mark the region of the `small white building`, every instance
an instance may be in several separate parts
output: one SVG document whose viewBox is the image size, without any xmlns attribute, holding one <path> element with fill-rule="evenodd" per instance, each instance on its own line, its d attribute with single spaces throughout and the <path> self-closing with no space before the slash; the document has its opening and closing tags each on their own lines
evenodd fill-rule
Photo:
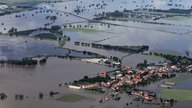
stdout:
<svg viewBox="0 0 192 108">
<path fill-rule="evenodd" d="M 162 84 L 159 86 L 162 88 L 167 88 L 171 89 L 172 87 L 173 86 Z"/>
<path fill-rule="evenodd" d="M 78 90 L 82 88 L 79 86 L 72 85 L 68 85 L 69 88 L 73 89 L 77 89 Z"/>
<path fill-rule="evenodd" d="M 8 8 L 8 5 L 0 5 L 0 10 L 4 10 L 4 9 Z"/>
</svg>

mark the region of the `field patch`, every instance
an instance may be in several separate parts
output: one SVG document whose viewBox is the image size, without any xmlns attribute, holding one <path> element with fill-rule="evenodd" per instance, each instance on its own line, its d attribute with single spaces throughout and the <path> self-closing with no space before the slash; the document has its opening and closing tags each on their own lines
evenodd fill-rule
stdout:
<svg viewBox="0 0 192 108">
<path fill-rule="evenodd" d="M 104 32 L 100 30 L 91 29 L 81 28 L 66 28 L 64 29 L 63 30 L 63 31 L 76 32 L 82 32 L 87 33 L 100 32 Z"/>
<path fill-rule="evenodd" d="M 164 18 L 164 20 L 172 20 L 179 21 L 188 20 L 192 19 L 191 17 L 181 16 L 174 16 L 172 17 Z"/>
<path fill-rule="evenodd" d="M 192 78 L 192 74 L 181 74 L 183 75 L 179 75 L 178 77 L 171 78 L 173 79 L 169 79 L 165 82 L 175 83 L 178 83 L 182 81 L 186 80 L 190 78 Z"/>
<path fill-rule="evenodd" d="M 160 93 L 161 98 L 166 99 L 172 99 L 180 101 L 191 101 L 192 99 L 192 90 L 187 90 L 173 89 L 167 89 L 161 88 Z"/>
<path fill-rule="evenodd" d="M 87 99 L 83 96 L 74 94 L 68 94 L 66 95 L 65 95 L 57 99 L 58 100 L 64 102 L 76 102 L 80 101 L 84 99 Z"/>
</svg>

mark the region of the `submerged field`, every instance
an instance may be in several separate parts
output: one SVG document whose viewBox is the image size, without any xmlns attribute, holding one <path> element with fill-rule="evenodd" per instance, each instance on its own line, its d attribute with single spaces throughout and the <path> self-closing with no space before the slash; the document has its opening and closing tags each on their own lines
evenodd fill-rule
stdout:
<svg viewBox="0 0 192 108">
<path fill-rule="evenodd" d="M 75 102 L 80 101 L 84 99 L 87 99 L 83 96 L 74 94 L 69 94 L 67 95 L 66 95 L 57 99 L 57 100 L 65 102 Z"/>
<path fill-rule="evenodd" d="M 167 99 L 174 99 L 180 101 L 191 101 L 192 99 L 192 90 L 187 90 L 173 89 L 165 89 L 161 88 L 160 95 L 162 98 Z"/>
<path fill-rule="evenodd" d="M 33 6 L 40 4 L 36 7 L 42 7 L 38 9 L 8 15 L 0 16 L 0 23 L 1 25 L 0 32 L 6 33 L 13 27 L 20 31 L 41 28 L 49 28 L 55 25 L 61 25 L 62 37 L 70 37 L 70 41 L 60 46 L 59 41 L 47 40 L 43 40 L 44 35 L 41 36 L 42 40 L 33 38 L 33 36 L 25 37 L 2 35 L 0 39 L 0 56 L 7 59 L 16 59 L 24 57 L 43 55 L 67 55 L 83 57 L 92 57 L 81 52 L 88 51 L 97 53 L 108 57 L 112 57 L 114 56 L 120 58 L 125 57 L 122 61 L 123 66 L 131 66 L 135 67 L 138 63 L 142 63 L 146 60 L 150 63 L 157 63 L 164 60 L 163 58 L 152 55 L 132 54 L 120 52 L 113 50 L 105 50 L 91 47 L 85 44 L 91 45 L 92 43 L 115 46 L 130 46 L 147 45 L 151 47 L 149 51 L 174 55 L 184 55 L 187 50 L 190 54 L 188 55 L 192 57 L 192 43 L 191 30 L 192 24 L 188 18 L 182 17 L 170 17 L 171 19 L 167 20 L 161 19 L 166 23 L 162 25 L 161 24 L 147 23 L 140 23 L 144 20 L 138 16 L 138 18 L 130 18 L 129 21 L 121 21 L 117 20 L 113 21 L 104 20 L 101 22 L 91 22 L 86 19 L 93 19 L 95 14 L 106 12 L 112 12 L 117 10 L 122 11 L 126 8 L 131 10 L 139 7 L 148 6 L 145 4 L 150 4 L 156 7 L 156 5 L 150 0 L 143 0 L 147 3 L 132 2 L 136 0 L 56 0 L 0 0 L 0 2 L 6 3 L 17 6 L 21 4 Z M 8 95 L 8 99 L 4 101 L 0 105 L 3 108 L 16 108 L 14 107 L 24 108 L 28 107 L 33 108 L 61 108 L 65 107 L 74 108 L 87 108 L 91 105 L 99 102 L 100 96 L 89 94 L 85 94 L 84 92 L 72 90 L 64 87 L 58 87 L 59 83 L 64 83 L 88 76 L 90 77 L 100 72 L 113 70 L 114 68 L 101 65 L 97 65 L 76 60 L 49 58 L 46 65 L 39 65 L 34 68 L 6 67 L 1 66 L 0 77 L 0 82 L 4 82 L 0 85 L 0 90 Z M 192 100 L 192 91 L 188 90 L 172 89 L 161 89 L 161 97 L 166 98 L 172 98 L 181 101 Z M 117 102 L 112 100 L 106 103 L 98 104 L 99 108 L 120 108 L 127 107 L 125 103 L 133 101 L 124 94 L 123 93 L 121 101 L 117 104 Z M 192 78 L 192 74 L 186 74 L 167 81 L 177 83 L 187 79 Z M 22 105 L 19 101 L 15 101 L 14 95 L 21 92 L 29 98 L 24 100 Z M 46 94 L 52 90 L 61 93 L 58 97 L 50 97 Z M 158 84 L 154 83 L 151 87 L 147 86 L 146 89 L 159 91 Z M 45 94 L 43 100 L 39 100 L 37 96 L 38 92 L 42 92 Z M 50 1 L 73 1 L 71 2 L 45 3 Z M 149 108 L 149 105 L 141 105 L 138 107 Z M 57 18 L 54 21 L 47 17 L 53 17 L 53 16 Z M 81 11 L 81 13 L 75 13 L 78 7 Z M 77 41 L 81 43 L 79 46 L 73 44 Z M 139 103 L 133 102 L 133 108 Z M 175 24 L 176 21 L 182 24 Z M 164 9 L 165 6 L 159 6 Z M 42 31 L 42 33 L 47 33 L 46 31 Z M 157 23 L 162 21 L 156 20 Z M 49 34 L 45 34 L 47 38 Z"/>
<path fill-rule="evenodd" d="M 102 31 L 93 29 L 79 28 L 67 28 L 63 29 L 64 32 L 68 31 L 69 32 L 82 32 L 87 33 L 100 32 L 104 32 Z"/>
<path fill-rule="evenodd" d="M 164 18 L 164 20 L 171 20 L 180 21 L 192 19 L 191 17 L 179 16 L 176 16 L 172 17 Z"/>
<path fill-rule="evenodd" d="M 160 96 L 165 99 L 174 99 L 180 101 L 191 101 L 192 99 L 192 90 L 188 89 L 185 89 L 181 87 L 181 88 L 170 89 L 160 88 Z M 192 78 L 192 74 L 183 74 L 181 75 L 180 75 L 174 78 L 170 79 L 165 82 L 168 82 L 178 84 L 181 82 L 186 80 Z M 177 86 L 176 84 L 175 86 Z"/>
<path fill-rule="evenodd" d="M 186 80 L 190 78 L 192 78 L 192 74 L 184 74 L 182 75 L 178 75 L 180 76 L 167 80 L 166 82 L 176 83 L 176 84 L 182 81 Z"/>
</svg>

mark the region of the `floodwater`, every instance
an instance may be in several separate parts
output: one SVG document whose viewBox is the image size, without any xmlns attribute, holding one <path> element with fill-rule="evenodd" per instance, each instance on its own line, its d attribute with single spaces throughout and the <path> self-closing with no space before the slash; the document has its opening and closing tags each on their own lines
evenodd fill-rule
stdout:
<svg viewBox="0 0 192 108">
<path fill-rule="evenodd" d="M 49 40 L 43 40 L 30 38 L 24 37 L 15 37 L 13 36 L 11 37 L 7 35 L 6 36 L 2 35 L 1 34 L 0 45 L 0 59 L 5 59 L 3 60 L 10 59 L 21 59 L 27 57 L 31 57 L 41 55 L 59 55 L 64 56 L 67 54 L 69 54 L 69 51 L 65 49 L 58 47 L 58 42 Z M 88 55 L 84 55 L 83 53 L 74 51 L 70 51 L 70 55 L 75 56 L 83 57 L 87 56 L 88 58 Z"/>
<path fill-rule="evenodd" d="M 192 90 L 192 87 L 188 85 L 190 85 L 192 81 L 192 78 L 189 79 L 185 80 L 181 82 L 174 86 L 175 89 L 181 89 Z"/>
<path fill-rule="evenodd" d="M 85 75 L 92 76 L 99 72 L 104 71 L 109 71 L 113 69 L 102 65 L 96 65 L 83 62 L 74 60 L 70 61 L 70 60 L 54 58 L 49 58 L 47 63 L 44 65 L 37 65 L 39 66 L 29 68 L 25 67 L 3 66 L 0 67 L 0 91 L 8 95 L 8 98 L 3 101 L 0 101 L 0 107 L 3 108 L 54 108 L 52 107 L 59 108 L 68 107 L 73 108 L 77 108 L 82 107 L 86 108 L 97 99 L 99 95 L 93 95 L 84 93 L 86 92 L 81 91 L 77 91 L 63 87 L 58 87 L 59 83 L 64 83 L 79 79 L 84 77 Z M 57 101 L 54 99 L 66 94 L 77 94 L 86 96 L 86 97 L 90 99 L 79 101 L 81 102 L 74 103 L 70 103 Z M 23 101 L 15 100 L 15 94 L 24 94 L 24 96 L 29 98 L 24 98 L 24 100 Z M 58 95 L 57 95 L 52 98 L 49 97 L 49 92 L 51 91 L 59 92 L 62 94 Z M 39 100 L 38 95 L 40 92 L 44 93 L 44 98 L 43 100 Z"/>
<path fill-rule="evenodd" d="M 104 0 L 79 0 L 75 1 L 52 4 L 41 4 L 36 7 L 42 7 L 46 6 L 45 9 L 39 9 L 31 11 L 27 11 L 4 16 L 0 16 L 0 32 L 7 33 L 11 27 L 15 27 L 18 31 L 38 28 L 43 27 L 50 27 L 53 25 L 66 25 L 70 22 L 73 26 L 82 25 L 89 25 L 89 29 L 95 30 L 94 32 L 72 31 L 64 31 L 65 35 L 70 36 L 71 41 L 66 43 L 67 44 L 63 47 L 83 51 L 85 50 L 95 52 L 107 56 L 114 56 L 121 57 L 129 54 L 115 51 L 109 51 L 82 46 L 75 46 L 73 42 L 77 41 L 90 43 L 98 40 L 100 44 L 123 45 L 149 45 L 151 50 L 159 50 L 159 49 L 178 52 L 184 55 L 186 50 L 190 52 L 190 57 L 192 57 L 192 30 L 192 19 L 177 21 L 161 19 L 155 22 L 171 23 L 176 25 L 157 25 L 140 23 L 136 22 L 108 21 L 104 20 L 104 22 L 120 25 L 118 26 L 110 25 L 110 27 L 106 24 L 94 23 L 90 23 L 85 19 L 79 18 L 69 13 L 75 14 L 73 10 L 79 7 L 85 11 L 79 14 L 79 16 L 90 19 L 94 18 L 94 14 L 98 14 L 104 12 L 111 12 L 117 10 L 121 11 L 125 9 L 147 8 L 152 9 L 156 8 L 161 9 L 179 8 L 182 9 L 190 9 L 192 4 L 191 0 L 174 0 L 174 3 L 170 2 L 173 0 Z M 34 67 L 0 66 L 0 91 L 8 95 L 7 99 L 3 101 L 0 101 L 0 107 L 3 108 L 60 108 L 66 107 L 73 108 L 88 108 L 93 104 L 98 104 L 98 100 L 102 97 L 99 95 L 95 95 L 83 92 L 84 91 L 76 91 L 62 87 L 58 87 L 58 83 L 63 83 L 79 79 L 86 75 L 90 77 L 101 71 L 106 71 L 114 69 L 105 66 L 92 64 L 74 60 L 71 61 L 63 59 L 53 58 L 49 58 L 47 64 Z M 58 48 L 58 43 L 55 41 L 34 39 L 30 37 L 19 37 L 4 35 L 0 35 L 0 59 L 20 59 L 24 57 L 43 55 L 65 55 L 69 51 L 62 48 Z M 70 103 L 55 101 L 58 97 L 69 93 L 84 95 L 89 99 L 74 103 Z M 123 65 L 134 66 L 139 62 L 143 62 L 144 59 L 150 59 L 143 55 L 138 54 L 126 57 L 123 61 Z M 111 101 L 97 106 L 100 107 L 109 108 L 116 107 L 125 107 L 126 102 L 131 100 L 124 95 L 121 96 L 125 98 L 120 103 Z M 190 89 L 188 85 L 191 80 L 190 78 L 187 82 L 181 82 L 182 84 L 178 88 Z M 15 100 L 15 94 L 22 94 L 26 96 L 23 101 Z M 58 91 L 60 94 L 51 98 L 49 95 L 49 91 Z M 38 100 L 38 95 L 41 91 L 46 94 L 43 100 Z M 53 21 L 46 19 L 46 16 L 57 16 L 57 20 Z M 72 50 L 71 55 L 78 56 L 84 56 L 82 53 L 74 52 Z M 187 106 L 191 104 L 191 102 L 186 102 L 184 103 L 178 103 L 178 107 L 185 105 Z M 149 62 L 157 62 L 163 59 L 157 58 L 149 60 Z M 159 107 L 157 106 L 147 106 L 143 105 L 142 107 Z M 157 89 L 153 85 L 150 89 Z M 55 10 L 54 12 L 48 11 L 48 9 Z M 173 4 L 172 6 L 168 6 L 167 4 Z M 16 15 L 20 15 L 22 17 L 16 17 Z M 132 106 L 136 108 L 136 103 Z"/>
<path fill-rule="evenodd" d="M 59 87 L 59 84 L 62 83 L 68 82 L 82 78 L 86 75 L 90 77 L 94 76 L 97 73 L 103 71 L 109 71 L 114 69 L 112 68 L 101 65 L 97 65 L 89 63 L 82 62 L 77 60 L 72 60 L 72 61 L 64 59 L 54 58 L 49 58 L 45 65 L 37 65 L 36 67 L 32 67 L 6 66 L 0 66 L 0 91 L 7 94 L 8 98 L 0 102 L 0 107 L 3 108 L 45 108 L 43 107 L 50 108 L 61 108 L 65 107 L 74 108 L 88 108 L 93 105 L 97 108 L 115 108 L 119 107 L 121 108 L 126 107 L 126 102 L 133 102 L 133 104 L 129 106 L 134 108 L 138 106 L 141 108 L 156 108 L 160 107 L 156 105 L 141 104 L 138 102 L 134 102 L 132 101 L 133 97 L 129 96 L 126 94 L 120 94 L 121 98 L 122 97 L 120 101 L 116 101 L 112 100 L 100 104 L 99 101 L 103 95 L 101 94 L 97 94 L 81 91 L 65 88 L 67 87 Z M 88 98 L 77 102 L 64 102 L 58 101 L 55 99 L 68 94 L 75 94 L 84 96 Z M 152 84 L 147 87 L 143 88 L 144 89 L 159 92 L 159 86 L 161 82 L 157 82 L 159 83 Z M 24 100 L 15 100 L 15 94 L 22 94 L 25 96 Z M 50 97 L 49 95 L 49 91 L 60 92 L 60 94 Z M 180 108 L 176 106 L 179 105 L 179 106 L 186 105 L 186 106 L 190 104 L 190 102 L 186 102 L 183 104 L 179 102 L 173 108 Z M 44 95 L 44 98 L 42 100 L 37 96 L 41 91 Z"/>
<path fill-rule="evenodd" d="M 136 29 L 134 28 L 127 27 L 111 26 L 110 28 L 100 29 L 98 30 L 103 30 L 107 32 L 86 33 L 79 32 L 81 33 L 75 32 L 66 32 L 67 35 L 71 36 L 72 40 L 73 43 L 73 41 L 88 42 L 95 42 L 93 41 L 98 40 L 107 39 L 98 43 L 104 44 L 121 45 L 121 46 L 125 45 L 129 46 L 134 45 L 149 45 L 151 50 L 157 49 L 172 50 L 177 51 L 182 53 L 187 50 L 191 51 L 192 45 L 192 38 L 190 35 L 192 34 L 186 35 L 175 34 L 163 32 L 151 30 Z M 92 26 L 96 28 L 102 27 L 99 25 Z M 69 46 L 67 45 L 71 43 L 67 43 L 66 46 L 67 47 L 71 47 L 71 45 Z M 180 40 L 180 44 L 178 44 L 178 40 Z M 146 24 L 143 24 L 144 28 Z"/>
<path fill-rule="evenodd" d="M 155 22 L 160 22 L 173 24 L 175 25 L 168 25 L 148 24 L 129 21 L 128 22 L 116 21 L 108 21 L 104 20 L 103 22 L 106 22 L 114 24 L 118 24 L 119 26 L 110 25 L 109 28 L 107 24 L 103 25 L 94 23 L 90 23 L 85 19 L 80 18 L 69 13 L 77 14 L 74 11 L 77 7 L 84 10 L 84 11 L 78 14 L 78 16 L 90 19 L 94 18 L 94 14 L 105 12 L 112 12 L 116 10 L 121 11 L 125 9 L 148 8 L 168 9 L 173 8 L 188 9 L 192 8 L 190 7 L 191 1 L 189 0 L 178 0 L 173 3 L 168 0 L 155 1 L 147 0 L 141 0 L 137 1 L 133 0 L 128 1 L 122 0 L 109 0 L 105 1 L 101 0 L 83 0 L 81 1 L 75 1 L 67 2 L 52 4 L 41 4 L 36 7 L 44 8 L 31 11 L 27 11 L 3 16 L 0 17 L 0 23 L 1 25 L 0 32 L 5 33 L 12 27 L 18 28 L 18 31 L 22 30 L 33 29 L 41 27 L 49 27 L 53 25 L 65 25 L 70 23 L 74 26 L 81 25 L 89 25 L 89 29 L 97 30 L 94 32 L 86 33 L 80 32 L 76 32 L 64 31 L 64 34 L 71 37 L 71 42 L 68 43 L 63 47 L 68 48 L 72 48 L 80 50 L 87 50 L 95 52 L 108 56 L 112 56 L 117 55 L 117 57 L 121 57 L 127 54 L 117 53 L 112 50 L 109 54 L 108 51 L 98 50 L 87 48 L 77 47 L 72 44 L 76 41 L 89 42 L 93 42 L 97 40 L 104 40 L 98 43 L 104 44 L 121 45 L 149 45 L 151 50 L 157 50 L 159 49 L 175 51 L 180 53 L 184 53 L 187 51 L 189 51 L 191 57 L 192 45 L 192 30 L 192 18 L 177 21 L 171 20 L 166 20 L 162 19 Z M 57 18 L 54 22 L 49 19 L 46 19 L 47 16 L 57 16 Z M 166 6 L 171 3 L 175 5 L 172 6 Z M 16 15 L 22 16 L 17 18 Z M 178 7 L 175 7 L 177 3 Z M 182 6 L 178 5 L 182 3 Z M 47 10 L 53 10 L 52 12 Z M 94 28 L 90 28 L 91 25 Z M 178 44 L 178 40 L 181 42 Z M 46 26 L 44 25 L 49 24 Z"/>
</svg>

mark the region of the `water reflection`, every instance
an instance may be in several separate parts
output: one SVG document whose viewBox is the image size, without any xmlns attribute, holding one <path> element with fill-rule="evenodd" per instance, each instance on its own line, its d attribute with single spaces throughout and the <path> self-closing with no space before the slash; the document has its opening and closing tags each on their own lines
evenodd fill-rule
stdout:
<svg viewBox="0 0 192 108">
<path fill-rule="evenodd" d="M 58 46 L 58 42 L 57 41 L 43 40 L 35 39 L 31 38 L 17 37 L 1 36 L 0 45 L 0 52 L 1 59 L 20 59 L 26 57 L 31 57 L 41 55 L 59 55 L 64 56 L 69 53 L 69 51 L 65 49 L 57 47 Z M 75 56 L 77 56 L 82 57 L 87 56 L 82 53 L 73 51 L 70 51 L 70 55 Z"/>
<path fill-rule="evenodd" d="M 192 90 L 192 87 L 188 85 L 190 85 L 192 81 L 192 78 L 189 79 L 185 80 L 181 82 L 174 86 L 175 89 L 179 89 Z"/>
</svg>

